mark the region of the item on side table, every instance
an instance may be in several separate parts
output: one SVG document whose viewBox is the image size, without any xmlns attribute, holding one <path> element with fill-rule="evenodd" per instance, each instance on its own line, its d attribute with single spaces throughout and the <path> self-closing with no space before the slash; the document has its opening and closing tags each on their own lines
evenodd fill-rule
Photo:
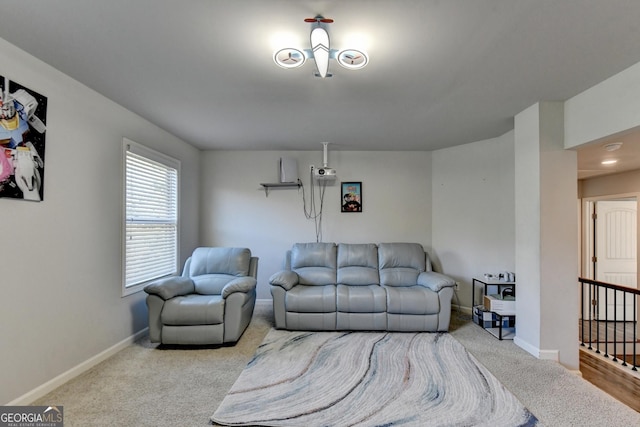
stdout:
<svg viewBox="0 0 640 427">
<path fill-rule="evenodd" d="M 508 296 L 502 297 L 504 296 L 497 294 L 499 295 L 484 295 L 484 306 L 486 310 L 491 311 L 497 311 L 502 312 L 515 313 L 516 308 L 515 304 L 515 298 Z"/>
</svg>

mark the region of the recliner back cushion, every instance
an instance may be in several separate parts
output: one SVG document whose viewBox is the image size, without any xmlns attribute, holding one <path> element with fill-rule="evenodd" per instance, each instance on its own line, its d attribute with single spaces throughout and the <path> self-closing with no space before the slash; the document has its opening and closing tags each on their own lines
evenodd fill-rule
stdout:
<svg viewBox="0 0 640 427">
<path fill-rule="evenodd" d="M 297 273 L 299 277 L 299 283 L 305 285 L 327 285 L 336 283 L 336 255 L 337 251 L 335 243 L 297 243 L 292 247 L 291 254 L 291 270 Z"/>
<path fill-rule="evenodd" d="M 426 258 L 424 250 L 420 244 L 414 243 L 382 243 L 378 245 L 378 252 L 380 276 L 380 284 L 384 286 L 411 286 L 416 285 L 419 273 L 425 271 L 426 262 Z"/>
<path fill-rule="evenodd" d="M 227 283 L 235 278 L 248 275 L 251 257 L 251 251 L 247 248 L 200 247 L 195 249 L 191 257 L 189 271 L 189 275 L 194 282 L 196 292 L 200 294 L 219 294 Z"/>
<path fill-rule="evenodd" d="M 378 270 L 378 252 L 376 244 L 339 244 L 337 258 L 337 283 L 342 284 L 363 286 L 375 284 L 379 284 L 380 280 Z"/>
</svg>

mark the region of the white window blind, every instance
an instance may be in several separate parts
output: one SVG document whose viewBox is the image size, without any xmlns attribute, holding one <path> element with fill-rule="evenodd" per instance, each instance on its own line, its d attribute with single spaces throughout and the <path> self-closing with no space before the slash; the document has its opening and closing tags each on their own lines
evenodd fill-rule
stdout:
<svg viewBox="0 0 640 427">
<path fill-rule="evenodd" d="M 179 162 L 125 139 L 125 234 L 124 238 L 125 264 L 124 281 L 125 289 L 140 285 L 151 280 L 177 273 L 178 258 L 178 182 Z"/>
</svg>

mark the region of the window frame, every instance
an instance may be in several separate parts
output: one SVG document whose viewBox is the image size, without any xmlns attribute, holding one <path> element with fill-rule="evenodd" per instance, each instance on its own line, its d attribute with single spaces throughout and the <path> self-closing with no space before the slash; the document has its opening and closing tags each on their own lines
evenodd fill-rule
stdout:
<svg viewBox="0 0 640 427">
<path fill-rule="evenodd" d="M 181 161 L 129 139 L 123 137 L 122 148 L 122 219 L 121 225 L 122 239 L 121 245 L 122 259 L 122 275 L 121 284 L 123 297 L 142 291 L 147 284 L 152 281 L 164 277 L 174 276 L 180 274 L 180 188 L 181 166 Z M 176 171 L 176 193 L 175 202 L 176 206 L 175 225 L 176 229 L 175 240 L 175 256 L 173 272 L 161 275 L 127 286 L 127 226 L 129 222 L 127 215 L 127 174 L 128 170 L 127 157 L 128 151 L 151 162 L 159 164 Z"/>
</svg>

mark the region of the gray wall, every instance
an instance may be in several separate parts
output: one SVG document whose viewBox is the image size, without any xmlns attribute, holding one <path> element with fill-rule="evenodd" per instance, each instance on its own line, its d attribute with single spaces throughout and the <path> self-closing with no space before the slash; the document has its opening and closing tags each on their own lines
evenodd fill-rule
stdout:
<svg viewBox="0 0 640 427">
<path fill-rule="evenodd" d="M 280 156 L 289 156 L 297 159 L 299 175 L 304 184 L 304 194 L 307 200 L 307 210 L 311 199 L 311 187 L 309 179 L 309 165 L 323 166 L 322 144 L 318 143 L 318 152 L 304 151 L 208 151 L 203 154 L 202 207 L 201 225 L 203 245 L 220 245 L 247 246 L 260 258 L 258 273 L 258 298 L 271 298 L 267 279 L 282 267 L 285 252 L 296 242 L 316 242 L 315 222 L 305 218 L 303 206 L 303 191 L 296 189 L 272 189 L 267 196 L 258 183 L 278 181 L 277 167 Z M 329 165 L 337 171 L 338 177 L 335 183 L 327 186 L 325 191 L 322 222 L 322 240 L 329 242 L 372 242 L 407 241 L 422 243 L 427 250 L 431 251 L 431 152 L 370 152 L 332 151 L 329 145 Z M 340 213 L 340 181 L 361 181 L 363 185 L 363 213 Z M 314 187 L 316 203 L 319 207 L 319 186 Z"/>
<path fill-rule="evenodd" d="M 122 138 L 126 137 L 182 160 L 181 193 L 181 252 L 189 254 L 197 244 L 199 215 L 199 151 L 0 39 L 0 60 L 3 75 L 48 97 L 44 201 L 39 203 L 4 198 L 0 199 L 0 234 L 3 247 L 0 308 L 0 404 L 12 402 L 38 387 L 42 390 L 68 371 L 103 353 L 147 326 L 147 314 L 143 293 L 121 297 Z"/>
<path fill-rule="evenodd" d="M 515 271 L 514 253 L 515 237 L 514 168 L 514 137 L 512 131 L 500 137 L 458 146 L 433 152 L 433 246 L 442 265 L 442 269 L 456 279 L 460 285 L 454 302 L 470 310 L 471 304 L 471 283 L 473 277 L 481 277 L 485 273 L 496 273 L 504 271 Z"/>
</svg>

